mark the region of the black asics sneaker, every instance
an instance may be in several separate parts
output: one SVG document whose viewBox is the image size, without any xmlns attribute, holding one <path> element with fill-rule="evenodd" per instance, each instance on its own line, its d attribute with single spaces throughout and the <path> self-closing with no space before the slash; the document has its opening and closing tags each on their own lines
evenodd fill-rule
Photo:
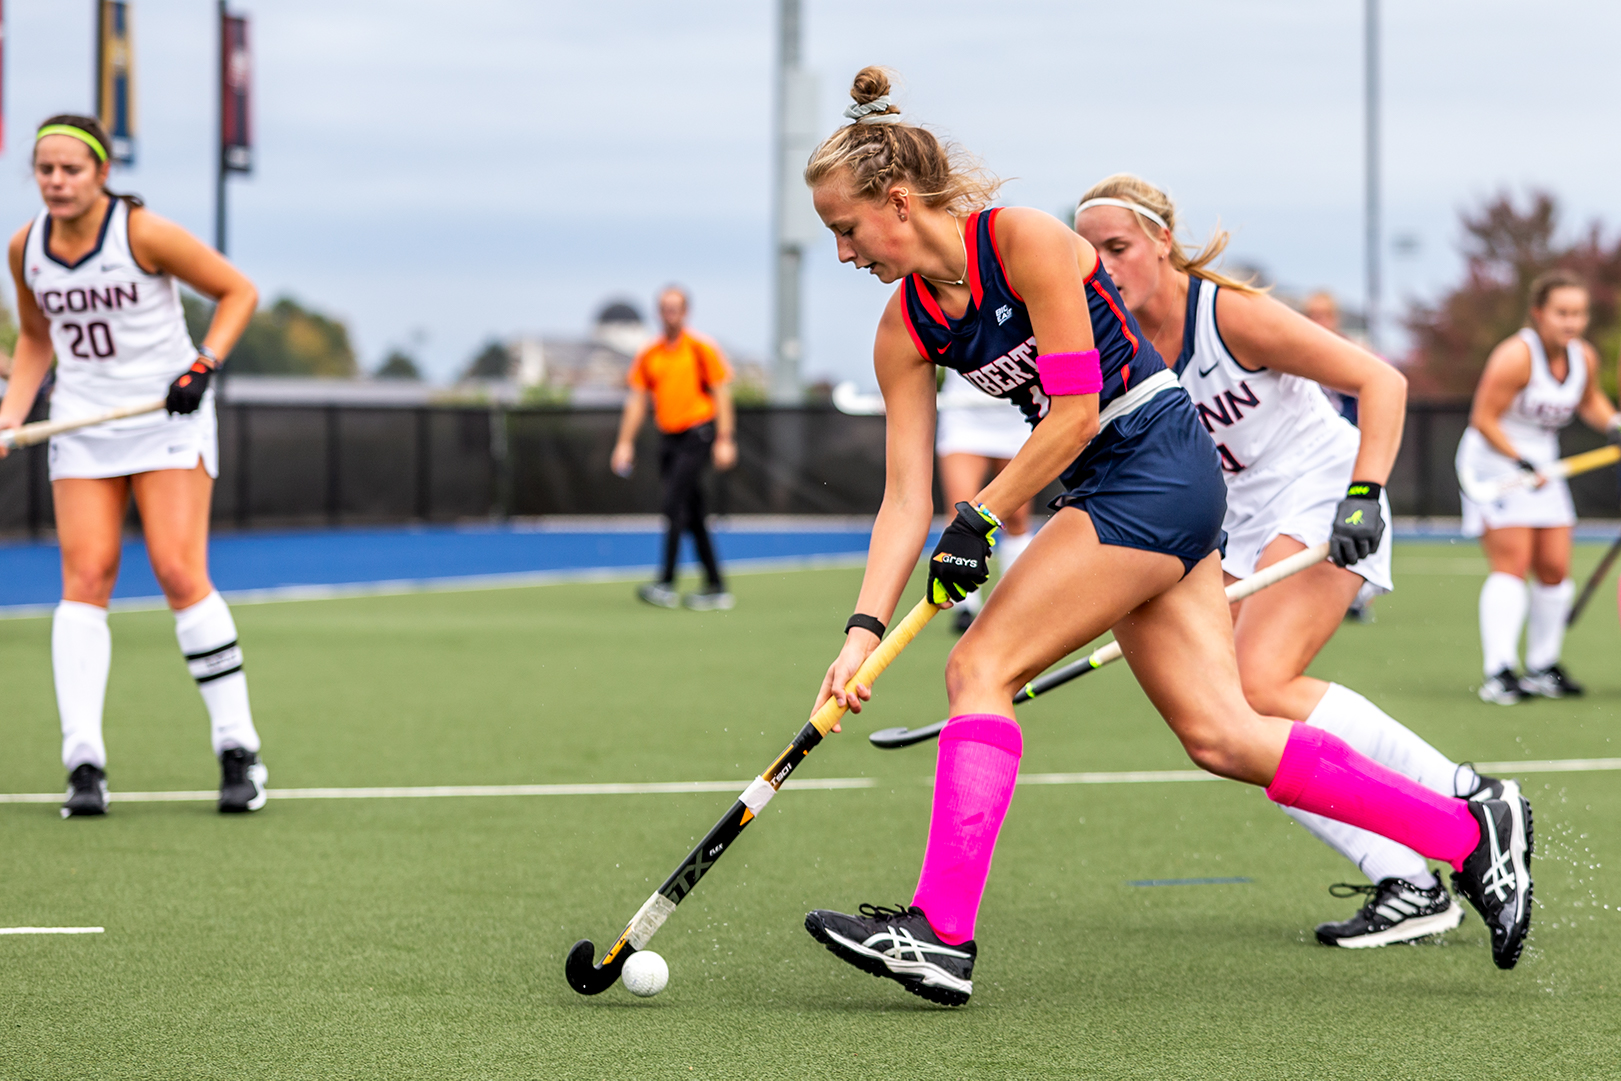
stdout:
<svg viewBox="0 0 1621 1081">
<path fill-rule="evenodd" d="M 268 799 L 265 785 L 268 779 L 268 772 L 256 753 L 239 748 L 229 748 L 220 754 L 221 782 L 218 808 L 221 813 L 236 813 L 256 811 L 262 808 Z"/>
<path fill-rule="evenodd" d="M 1460 798 L 1478 802 L 1490 799 L 1501 800 L 1520 797 L 1520 789 L 1517 782 L 1511 779 L 1505 780 L 1475 773 L 1478 783 L 1470 792 L 1458 794 Z M 1472 769 L 1473 763 L 1463 763 Z"/>
<path fill-rule="evenodd" d="M 922 910 L 914 906 L 885 907 L 862 904 L 857 916 L 819 909 L 806 914 L 806 930 L 836 956 L 873 975 L 893 979 L 913 994 L 942 1005 L 955 1006 L 966 1004 L 972 993 L 972 971 L 978 950 L 973 940 L 953 947 L 940 941 Z"/>
<path fill-rule="evenodd" d="M 1414 940 L 1454 929 L 1463 921 L 1464 912 L 1441 883 L 1427 890 L 1400 878 L 1386 878 L 1376 885 L 1357 885 L 1342 883 L 1329 887 L 1333 896 L 1345 898 L 1364 893 L 1369 898 L 1365 905 L 1347 921 L 1320 924 L 1316 929 L 1316 937 L 1323 945 L 1350 948 L 1369 948 Z"/>
<path fill-rule="evenodd" d="M 1528 695 L 1555 699 L 1567 697 L 1579 697 L 1585 694 L 1585 687 L 1571 679 L 1559 663 L 1546 668 L 1537 670 L 1528 670 L 1526 675 L 1520 679 L 1521 690 Z"/>
<path fill-rule="evenodd" d="M 1517 795 L 1512 799 L 1471 801 L 1467 805 L 1479 824 L 1481 837 L 1477 847 L 1464 862 L 1462 871 L 1452 873 L 1452 886 L 1476 908 L 1489 928 L 1494 963 L 1503 970 L 1514 968 L 1530 926 L 1532 881 L 1529 869 L 1531 857 L 1531 808 L 1527 800 Z"/>
<path fill-rule="evenodd" d="M 83 763 L 75 768 L 69 776 L 65 802 L 61 808 L 61 817 L 92 816 L 106 814 L 108 804 L 108 791 L 105 771 L 91 764 Z"/>
<path fill-rule="evenodd" d="M 1501 705 L 1517 704 L 1530 696 L 1512 670 L 1506 668 L 1484 681 L 1478 691 L 1479 698 L 1484 702 Z"/>
<path fill-rule="evenodd" d="M 957 604 L 952 626 L 956 633 L 960 634 L 966 632 L 975 620 L 975 613 L 965 604 Z"/>
</svg>

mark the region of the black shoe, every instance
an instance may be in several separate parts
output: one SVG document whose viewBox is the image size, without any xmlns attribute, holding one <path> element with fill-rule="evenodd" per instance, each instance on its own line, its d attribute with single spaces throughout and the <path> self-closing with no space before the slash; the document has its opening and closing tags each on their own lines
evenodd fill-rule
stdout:
<svg viewBox="0 0 1621 1081">
<path fill-rule="evenodd" d="M 108 791 L 105 772 L 91 763 L 82 763 L 69 774 L 66 799 L 61 808 L 62 817 L 106 815 L 108 804 Z"/>
<path fill-rule="evenodd" d="M 1370 899 L 1355 915 L 1346 921 L 1319 924 L 1315 936 L 1323 945 L 1350 948 L 1369 948 L 1414 940 L 1454 929 L 1462 922 L 1465 913 L 1439 881 L 1431 889 L 1424 889 L 1400 878 L 1386 878 L 1376 885 L 1356 885 L 1341 883 L 1330 887 L 1331 895 L 1343 898 L 1364 894 Z"/>
<path fill-rule="evenodd" d="M 966 1004 L 972 993 L 972 971 L 978 950 L 973 940 L 954 947 L 940 941 L 920 908 L 900 906 L 894 908 L 862 904 L 859 916 L 818 909 L 807 914 L 805 925 L 808 932 L 837 956 L 872 975 L 894 979 L 911 993 L 940 1004 L 954 1006 Z"/>
<path fill-rule="evenodd" d="M 1529 869 L 1531 857 L 1531 806 L 1523 797 L 1504 800 L 1470 801 L 1467 805 L 1482 831 L 1479 844 L 1465 861 L 1462 871 L 1452 873 L 1452 886 L 1476 908 L 1489 928 L 1494 963 L 1501 969 L 1512 969 L 1518 960 L 1531 923 L 1532 880 Z"/>
<path fill-rule="evenodd" d="M 964 603 L 956 606 L 956 612 L 953 622 L 953 629 L 959 634 L 966 632 L 975 620 L 975 613 Z"/>
<path fill-rule="evenodd" d="M 1518 703 L 1530 696 L 1512 670 L 1506 668 L 1486 679 L 1479 689 L 1478 694 L 1483 702 L 1501 705 L 1510 705 Z"/>
<path fill-rule="evenodd" d="M 256 753 L 239 748 L 229 748 L 220 754 L 221 782 L 218 809 L 221 813 L 240 813 L 260 810 L 266 803 L 268 772 Z"/>
<path fill-rule="evenodd" d="M 1579 697 L 1585 694 L 1585 687 L 1571 679 L 1560 664 L 1556 663 L 1547 668 L 1538 670 L 1528 670 L 1526 675 L 1520 679 L 1521 690 L 1528 695 L 1557 699 L 1567 697 Z"/>
<path fill-rule="evenodd" d="M 1476 773 L 1478 782 L 1472 790 L 1466 793 L 1459 793 L 1457 797 L 1478 802 L 1490 799 L 1501 800 L 1520 797 L 1520 789 L 1517 782 L 1511 779 L 1500 779 Z M 1473 763 L 1462 763 L 1468 766 L 1473 770 Z"/>
</svg>

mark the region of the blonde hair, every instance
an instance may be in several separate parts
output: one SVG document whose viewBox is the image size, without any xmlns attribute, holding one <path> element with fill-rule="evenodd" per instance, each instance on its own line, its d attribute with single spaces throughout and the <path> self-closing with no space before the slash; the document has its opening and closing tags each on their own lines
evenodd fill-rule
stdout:
<svg viewBox="0 0 1621 1081">
<path fill-rule="evenodd" d="M 847 112 L 864 114 L 832 134 L 812 153 L 804 172 L 804 182 L 813 188 L 840 172 L 848 172 L 855 197 L 879 201 L 896 182 L 906 182 L 920 189 L 910 192 L 927 206 L 961 216 L 990 205 L 1002 182 L 962 148 L 941 140 L 924 128 L 898 121 L 901 110 L 886 100 L 882 109 L 859 109 L 887 98 L 892 84 L 887 70 L 869 65 L 856 74 L 850 92 L 858 108 Z"/>
<path fill-rule="evenodd" d="M 1239 280 L 1212 268 L 1227 246 L 1231 235 L 1218 226 L 1202 248 L 1191 252 L 1176 237 L 1178 223 L 1174 203 L 1167 194 L 1133 174 L 1119 173 L 1108 177 L 1092 186 L 1082 197 L 1080 203 L 1099 198 L 1112 198 L 1136 204 L 1157 215 L 1163 220 L 1170 244 L 1169 260 L 1173 269 L 1227 288 L 1250 293 L 1265 292 L 1248 280 Z M 1138 213 L 1133 215 L 1146 236 L 1157 242 L 1161 239 L 1158 225 Z"/>
</svg>

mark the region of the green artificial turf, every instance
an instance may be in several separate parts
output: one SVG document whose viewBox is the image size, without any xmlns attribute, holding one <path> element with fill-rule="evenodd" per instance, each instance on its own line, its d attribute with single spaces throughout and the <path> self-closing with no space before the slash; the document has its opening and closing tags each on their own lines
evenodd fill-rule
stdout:
<svg viewBox="0 0 1621 1081">
<path fill-rule="evenodd" d="M 940 619 L 892 666 L 868 712 L 815 752 L 800 777 L 874 777 L 870 790 L 784 792 L 669 921 L 654 944 L 673 971 L 664 995 L 637 1001 L 621 987 L 587 1000 L 565 987 L 560 959 L 577 937 L 605 944 L 731 799 L 711 794 L 279 801 L 255 816 L 220 818 L 207 803 L 116 804 L 107 819 L 60 821 L 53 805 L 0 804 L 0 925 L 105 925 L 104 936 L 0 938 L 0 1078 L 561 1078 L 620 1077 L 1595 1078 L 1621 1075 L 1621 773 L 1527 774 L 1537 818 L 1537 916 L 1529 949 L 1515 972 L 1494 969 L 1478 918 L 1434 944 L 1335 952 L 1314 944 L 1311 927 L 1355 908 L 1324 891 L 1355 873 L 1249 788 L 1221 782 L 1024 787 L 1015 796 L 981 914 L 975 999 L 961 1011 L 936 1008 L 837 962 L 802 931 L 805 910 L 908 899 L 925 837 L 933 749 L 877 752 L 862 737 L 876 726 L 926 724 L 943 716 L 942 664 L 954 638 Z M 738 576 L 733 613 L 648 610 L 620 583 L 238 607 L 236 611 L 274 788 L 745 779 L 772 759 L 803 720 L 855 594 L 856 571 Z M 1591 688 L 1587 699 L 1501 709 L 1476 702 L 1478 557 L 1468 546 L 1405 545 L 1398 554 L 1399 593 L 1379 601 L 1377 624 L 1344 626 L 1315 669 L 1365 693 L 1456 758 L 1487 760 L 1621 756 L 1615 587 L 1606 586 L 1568 644 L 1569 668 Z M 217 782 L 203 710 L 179 659 L 166 613 L 116 614 L 107 725 L 114 791 L 208 789 Z M 1121 665 L 1023 707 L 1027 772 L 1187 768 L 1175 743 Z M 45 619 L 0 622 L 6 708 L 0 723 L 0 792 L 50 792 L 61 785 Z M 1138 888 L 1130 880 L 1246 876 L 1249 884 Z"/>
</svg>

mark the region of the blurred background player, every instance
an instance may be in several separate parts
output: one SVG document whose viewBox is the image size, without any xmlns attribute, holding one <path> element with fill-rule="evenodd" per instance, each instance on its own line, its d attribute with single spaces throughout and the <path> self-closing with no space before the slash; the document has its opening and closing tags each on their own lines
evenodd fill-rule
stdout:
<svg viewBox="0 0 1621 1081">
<path fill-rule="evenodd" d="M 963 501 L 970 501 L 1017 453 L 1031 433 L 1027 423 L 1013 404 L 982 392 L 955 370 L 942 369 L 944 375 L 937 401 L 936 447 L 945 506 L 950 508 Z M 1005 575 L 1031 541 L 1031 510 L 1027 502 L 1008 516 L 994 554 L 1000 573 Z M 956 608 L 954 626 L 959 632 L 966 631 L 983 605 L 987 589 L 974 592 Z"/>
<path fill-rule="evenodd" d="M 1558 433 L 1577 413 L 1590 426 L 1621 442 L 1621 419 L 1599 386 L 1597 349 L 1583 338 L 1589 319 L 1589 293 L 1584 281 L 1568 271 L 1557 270 L 1540 275 L 1530 286 L 1528 325 L 1492 351 L 1476 390 L 1469 423 L 1456 453 L 1458 471 L 1483 479 L 1546 465 L 1560 458 Z M 1556 478 L 1510 492 L 1487 506 L 1462 496 L 1464 533 L 1479 537 L 1491 570 L 1478 599 L 1485 679 L 1478 693 L 1482 700 L 1507 706 L 1534 695 L 1556 698 L 1583 694 L 1583 687 L 1570 678 L 1559 663 L 1573 589 L 1569 574 L 1575 511 L 1566 479 Z M 1524 677 L 1517 677 L 1519 638 L 1529 616 Z M 1535 574 L 1528 592 L 1525 580 L 1528 572 Z"/>
<path fill-rule="evenodd" d="M 840 959 L 935 1002 L 960 1006 L 970 1000 L 977 953 L 974 930 L 1000 828 L 1015 792 L 1023 741 L 1012 703 L 1014 692 L 1057 660 L 1112 628 L 1142 689 L 1197 764 L 1223 776 L 1266 787 L 1273 801 L 1373 828 L 1451 865 L 1490 927 L 1495 964 L 1513 967 L 1529 926 L 1528 804 L 1520 797 L 1472 802 L 1441 795 L 1365 758 L 1327 730 L 1257 713 L 1246 701 L 1234 657 L 1232 616 L 1222 591 L 1220 549 L 1226 491 L 1216 450 L 1189 398 L 1129 312 L 1090 243 L 1050 216 L 1028 208 L 987 209 L 999 185 L 969 155 L 902 119 L 889 98 L 888 73 L 870 66 L 856 75 L 847 124 L 817 147 L 804 173 L 818 214 L 835 235 L 839 259 L 895 285 L 876 332 L 873 363 L 886 408 L 886 482 L 855 611 L 817 695 L 857 712 L 872 688 L 850 682 L 878 644 L 924 548 L 932 519 L 936 365 L 950 367 L 1020 407 L 1034 431 L 1006 469 L 956 512 L 928 559 L 927 600 L 946 607 L 983 585 L 1000 516 L 1012 513 L 1060 476 L 1066 490 L 1055 512 L 952 651 L 945 674 L 951 717 L 940 735 L 928 841 L 910 905 L 808 913 L 806 930 Z M 1335 518 L 1334 542 L 1370 534 Z"/>
<path fill-rule="evenodd" d="M 1337 336 L 1345 337 L 1341 328 L 1341 321 L 1338 303 L 1332 294 L 1325 291 L 1318 291 L 1307 297 L 1301 309 L 1306 318 Z M 1358 424 L 1358 399 L 1353 395 L 1325 386 L 1323 390 L 1339 414 L 1352 425 Z"/>
<path fill-rule="evenodd" d="M 706 524 L 702 482 L 704 469 L 711 459 L 718 470 L 729 470 L 736 462 L 735 415 L 729 387 L 732 372 L 717 345 L 687 329 L 688 297 L 684 290 L 672 286 L 661 293 L 658 304 L 663 333 L 637 355 L 627 377 L 629 389 L 610 466 L 617 475 L 628 476 L 634 465 L 636 435 L 646 417 L 648 397 L 652 397 L 654 418 L 661 433 L 659 462 L 663 513 L 667 520 L 661 578 L 637 589 L 638 598 L 656 606 L 674 608 L 683 603 L 695 610 L 731 609 L 735 600 L 727 590 Z M 706 576 L 705 588 L 681 598 L 674 587 L 681 535 L 689 531 Z"/>
<path fill-rule="evenodd" d="M 63 817 L 106 813 L 106 752 L 101 723 L 112 649 L 106 611 L 119 569 L 122 527 L 131 495 L 136 501 L 154 574 L 175 616 L 177 640 L 210 714 L 213 751 L 221 763 L 220 811 L 254 811 L 265 805 L 265 780 L 234 621 L 208 576 L 207 552 L 210 500 L 219 462 L 211 377 L 256 310 L 257 294 L 251 282 L 215 252 L 178 226 L 146 211 L 138 198 L 108 193 L 108 138 L 96 120 L 64 114 L 47 121 L 37 133 L 32 167 L 46 209 L 10 240 L 9 259 L 17 290 L 20 329 L 10 382 L 0 409 L 0 429 L 23 422 L 55 355 L 57 362 L 51 419 L 73 419 L 166 396 L 166 409 L 51 437 L 48 460 L 62 560 L 63 598 L 52 620 L 52 657 L 69 787 Z M 202 346 L 194 347 L 184 324 L 177 281 L 218 302 Z"/>
<path fill-rule="evenodd" d="M 1328 334 L 1283 304 L 1213 268 L 1228 239 L 1218 230 L 1201 251 L 1187 252 L 1176 236 L 1176 206 L 1165 193 L 1138 177 L 1120 173 L 1092 186 L 1076 209 L 1076 230 L 1096 248 L 1127 305 L 1172 365 L 1219 449 L 1227 491 L 1225 577 L 1229 584 L 1317 543 L 1331 542 L 1330 559 L 1263 590 L 1235 607 L 1233 633 L 1244 694 L 1255 711 L 1323 727 L 1365 755 L 1446 796 L 1501 798 L 1506 786 L 1451 761 L 1354 690 L 1304 675 L 1307 667 L 1336 631 L 1350 599 L 1392 589 L 1389 510 L 1382 488 L 1399 450 L 1405 415 L 1406 378 L 1339 334 Z M 1464 914 L 1419 853 L 1376 834 L 1293 806 L 1284 811 L 1356 865 L 1372 882 L 1368 904 L 1351 920 L 1318 926 L 1318 939 L 1328 945 L 1362 947 L 1410 940 L 1456 927 Z M 1346 423 L 1320 391 L 1323 386 L 1341 389 L 1363 403 L 1361 430 Z"/>
</svg>

